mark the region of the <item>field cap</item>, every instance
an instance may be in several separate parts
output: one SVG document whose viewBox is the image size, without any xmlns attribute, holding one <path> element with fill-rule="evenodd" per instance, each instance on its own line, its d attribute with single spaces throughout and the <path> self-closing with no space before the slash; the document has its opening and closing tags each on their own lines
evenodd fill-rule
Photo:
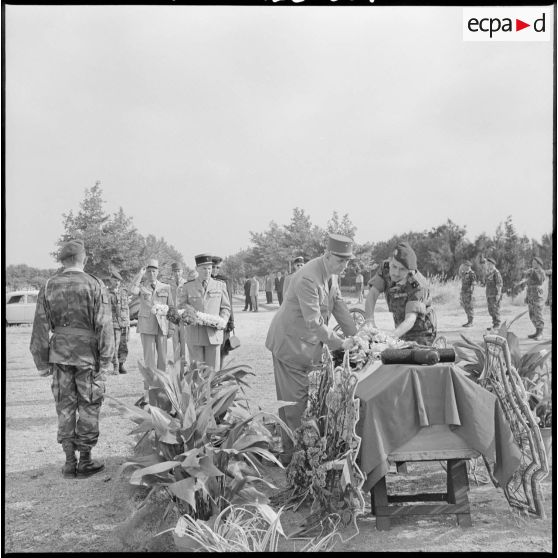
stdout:
<svg viewBox="0 0 558 558">
<path fill-rule="evenodd" d="M 496 265 L 496 260 L 492 257 L 487 257 L 486 260 L 487 262 L 491 262 L 492 264 Z"/>
<path fill-rule="evenodd" d="M 537 262 L 538 264 L 539 262 L 539 265 L 543 266 L 544 264 L 542 258 L 541 258 L 537 256 L 533 257 L 533 260 Z"/>
<path fill-rule="evenodd" d="M 404 241 L 399 243 L 398 243 L 393 253 L 393 258 L 403 265 L 409 270 L 417 270 L 417 260 L 416 255 L 414 251 L 411 247 L 408 242 Z"/>
<path fill-rule="evenodd" d="M 218 256 L 212 256 L 212 264 L 215 265 L 219 265 L 223 260 L 224 259 Z"/>
<path fill-rule="evenodd" d="M 300 263 L 304 264 L 304 258 L 301 256 L 299 256 L 295 258 L 294 259 L 292 263 L 294 264 L 298 264 Z"/>
<path fill-rule="evenodd" d="M 328 240 L 327 249 L 333 254 L 337 256 L 346 258 L 350 259 L 354 258 L 352 251 L 352 247 L 353 243 L 352 239 L 346 236 L 332 233 L 328 235 Z"/>
<path fill-rule="evenodd" d="M 74 239 L 76 240 L 71 240 L 65 243 L 62 247 L 59 255 L 59 259 L 63 260 L 67 258 L 85 253 L 85 249 L 84 245 L 83 240 L 79 239 Z"/>
<path fill-rule="evenodd" d="M 464 260 L 463 263 L 463 265 L 466 265 L 471 266 L 472 264 L 470 260 Z"/>
<path fill-rule="evenodd" d="M 212 260 L 212 256 L 210 254 L 204 253 L 206 254 L 200 254 L 195 256 L 195 260 L 196 266 L 207 265 L 207 264 L 211 265 L 213 264 Z"/>
<path fill-rule="evenodd" d="M 171 265 L 171 271 L 177 271 L 182 269 L 182 268 L 181 264 L 177 263 L 178 262 L 173 262 Z"/>
<path fill-rule="evenodd" d="M 158 269 L 158 260 L 156 259 L 149 259 L 146 264 L 146 268 L 148 268 L 150 267 Z"/>
</svg>

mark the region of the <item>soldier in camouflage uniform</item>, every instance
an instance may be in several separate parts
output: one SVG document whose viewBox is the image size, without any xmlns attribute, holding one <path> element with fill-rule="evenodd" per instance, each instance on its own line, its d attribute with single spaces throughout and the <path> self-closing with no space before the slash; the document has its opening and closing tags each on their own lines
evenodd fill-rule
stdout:
<svg viewBox="0 0 558 558">
<path fill-rule="evenodd" d="M 548 269 L 550 270 L 545 270 L 545 273 L 548 278 L 548 290 L 547 299 L 545 304 L 548 306 L 552 306 L 552 273 L 553 275 L 552 269 Z M 551 317 L 552 317 L 552 312 L 550 313 Z"/>
<path fill-rule="evenodd" d="M 528 304 L 529 313 L 529 317 L 536 329 L 535 333 L 528 335 L 529 338 L 539 341 L 542 337 L 544 326 L 543 312 L 544 304 L 544 298 L 543 285 L 546 278 L 542 259 L 538 257 L 534 257 L 532 261 L 532 267 L 525 272 L 522 280 L 516 286 L 523 287 L 526 283 L 527 289 L 525 302 Z"/>
<path fill-rule="evenodd" d="M 422 345 L 432 345 L 437 333 L 437 318 L 432 306 L 426 279 L 417 269 L 417 263 L 416 254 L 407 242 L 400 242 L 395 249 L 391 258 L 384 261 L 382 266 L 376 275 L 368 282 L 369 290 L 365 304 L 365 317 L 375 328 L 374 313 L 377 299 L 383 291 L 385 295 L 389 311 L 393 314 L 395 329 L 390 335 L 408 341 L 413 341 Z"/>
<path fill-rule="evenodd" d="M 64 267 L 63 271 L 49 278 L 39 292 L 31 337 L 30 348 L 36 366 L 43 377 L 52 374 L 52 388 L 58 416 L 58 429 L 57 440 L 62 446 L 66 455 L 66 462 L 62 470 L 63 476 L 67 478 L 84 478 L 104 470 L 104 464 L 91 460 L 91 449 L 96 445 L 99 434 L 99 414 L 105 391 L 105 374 L 109 371 L 114 349 L 114 338 L 108 292 L 102 281 L 83 271 L 86 257 L 83 242 L 79 240 L 71 240 L 63 246 L 60 253 L 60 260 Z M 75 453 L 76 449 L 80 455 L 78 464 Z"/>
<path fill-rule="evenodd" d="M 493 321 L 493 326 L 487 328 L 488 332 L 492 329 L 498 329 L 500 325 L 500 306 L 503 293 L 502 294 L 503 281 L 500 272 L 495 268 L 496 263 L 495 259 L 489 256 L 486 260 L 487 272 L 485 280 L 488 311 Z"/>
<path fill-rule="evenodd" d="M 471 263 L 469 260 L 465 260 L 462 265 L 461 277 L 462 283 L 461 287 L 460 300 L 461 304 L 465 311 L 467 316 L 467 323 L 463 324 L 462 327 L 472 327 L 474 315 L 474 304 L 473 291 L 477 278 L 475 273 L 471 268 Z"/>
<path fill-rule="evenodd" d="M 113 375 L 123 374 L 128 373 L 124 366 L 128 351 L 127 344 L 127 339 L 129 331 L 129 313 L 128 292 L 121 284 L 122 278 L 119 272 L 115 269 L 111 269 L 108 279 L 115 344 L 115 352 L 112 360 L 113 364 Z"/>
</svg>

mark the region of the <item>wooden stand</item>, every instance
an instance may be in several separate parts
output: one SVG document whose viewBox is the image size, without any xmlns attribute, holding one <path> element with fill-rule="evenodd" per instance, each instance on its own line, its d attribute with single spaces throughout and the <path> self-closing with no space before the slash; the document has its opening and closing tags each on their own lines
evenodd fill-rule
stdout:
<svg viewBox="0 0 558 558">
<path fill-rule="evenodd" d="M 425 427 L 411 440 L 388 455 L 388 459 L 399 465 L 412 461 L 446 461 L 447 465 L 446 493 L 425 493 L 409 495 L 388 495 L 385 476 L 371 490 L 371 502 L 372 512 L 376 517 L 376 529 L 387 530 L 391 527 L 391 518 L 412 515 L 428 515 L 455 514 L 459 525 L 463 527 L 472 527 L 468 497 L 468 481 L 466 460 L 478 457 L 478 452 L 467 447 L 466 443 L 445 425 Z M 396 505 L 410 502 L 436 502 L 407 505 Z"/>
</svg>

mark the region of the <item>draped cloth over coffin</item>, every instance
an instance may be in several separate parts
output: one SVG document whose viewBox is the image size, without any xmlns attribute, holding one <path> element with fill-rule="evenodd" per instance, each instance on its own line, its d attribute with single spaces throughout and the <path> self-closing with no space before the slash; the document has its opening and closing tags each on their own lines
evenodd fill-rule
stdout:
<svg viewBox="0 0 558 558">
<path fill-rule="evenodd" d="M 359 382 L 355 394 L 360 400 L 360 418 L 355 431 L 362 438 L 359 456 L 360 468 L 367 478 L 362 488 L 367 492 L 389 471 L 388 455 L 414 437 L 422 427 L 436 425 L 448 425 L 452 431 L 466 441 L 469 447 L 484 455 L 488 460 L 495 463 L 494 476 L 503 486 L 520 465 L 520 453 L 496 396 L 467 378 L 457 365 L 440 364 L 431 366 L 395 365 L 383 365 Z"/>
</svg>

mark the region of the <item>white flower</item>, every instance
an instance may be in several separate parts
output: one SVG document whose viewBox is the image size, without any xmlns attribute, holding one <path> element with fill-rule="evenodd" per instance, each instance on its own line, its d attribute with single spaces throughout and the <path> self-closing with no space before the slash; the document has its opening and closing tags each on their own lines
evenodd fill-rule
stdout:
<svg viewBox="0 0 558 558">
<path fill-rule="evenodd" d="M 166 316 L 169 308 L 168 305 L 164 304 L 157 304 L 159 303 L 155 304 L 151 307 L 151 313 L 157 316 Z"/>
</svg>

